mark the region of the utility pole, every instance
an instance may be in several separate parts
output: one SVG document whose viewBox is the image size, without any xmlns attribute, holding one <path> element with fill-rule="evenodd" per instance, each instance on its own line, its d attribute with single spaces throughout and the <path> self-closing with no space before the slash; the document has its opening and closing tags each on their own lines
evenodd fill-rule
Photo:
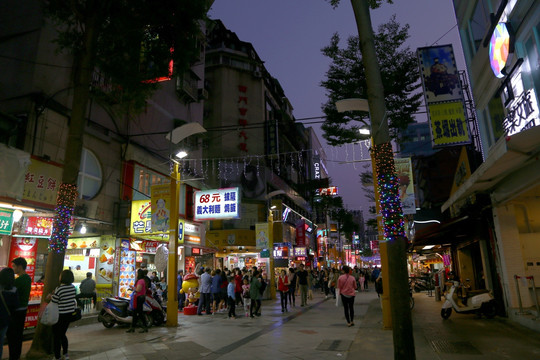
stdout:
<svg viewBox="0 0 540 360">
<path fill-rule="evenodd" d="M 384 227 L 385 238 L 388 254 L 388 270 L 382 275 L 389 278 L 394 350 L 394 359 L 405 360 L 415 359 L 415 352 L 411 313 L 409 307 L 409 292 L 406 256 L 406 240 L 403 225 L 403 216 L 399 198 L 397 179 L 395 173 L 392 148 L 390 141 L 383 86 L 375 46 L 368 0 L 351 0 L 356 20 L 359 36 L 361 53 L 366 75 L 368 100 L 370 112 L 374 155 L 376 163 L 378 184 Z"/>
</svg>

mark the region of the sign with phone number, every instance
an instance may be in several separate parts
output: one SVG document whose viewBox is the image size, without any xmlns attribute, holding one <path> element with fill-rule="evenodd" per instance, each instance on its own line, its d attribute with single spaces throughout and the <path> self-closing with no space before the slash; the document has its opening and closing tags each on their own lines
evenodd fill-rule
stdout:
<svg viewBox="0 0 540 360">
<path fill-rule="evenodd" d="M 210 220 L 234 219 L 239 217 L 239 188 L 228 188 L 224 189 L 219 189 L 199 191 L 195 192 L 195 220 L 199 221 Z"/>
</svg>

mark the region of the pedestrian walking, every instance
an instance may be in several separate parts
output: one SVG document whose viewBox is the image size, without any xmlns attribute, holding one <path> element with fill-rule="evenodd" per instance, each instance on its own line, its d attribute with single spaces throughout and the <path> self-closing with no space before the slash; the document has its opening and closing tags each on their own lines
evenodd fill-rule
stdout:
<svg viewBox="0 0 540 360">
<path fill-rule="evenodd" d="M 229 276 L 228 281 L 227 289 L 228 301 L 228 305 L 229 309 L 228 314 L 228 318 L 236 318 L 235 305 L 236 307 L 235 290 L 235 285 L 234 276 Z"/>
<path fill-rule="evenodd" d="M 290 303 L 292 307 L 295 307 L 296 285 L 297 285 L 297 277 L 295 273 L 295 269 L 293 268 L 289 268 L 289 274 L 288 274 L 290 286 L 289 284 L 289 305 Z"/>
<path fill-rule="evenodd" d="M 355 291 L 357 288 L 357 284 L 353 276 L 350 275 L 350 267 L 344 266 L 343 268 L 344 274 L 339 277 L 337 283 L 337 287 L 339 291 L 344 309 L 345 316 L 348 326 L 354 326 L 354 311 Z"/>
<path fill-rule="evenodd" d="M 301 302 L 301 307 L 303 307 L 307 305 L 308 286 L 308 272 L 304 269 L 304 264 L 300 264 L 299 266 L 299 270 L 296 274 L 297 278 L 297 286 L 300 290 Z"/>
<path fill-rule="evenodd" d="M 177 279 L 177 283 L 178 303 L 178 307 L 179 311 L 182 311 L 185 304 L 186 297 L 185 293 L 181 292 L 183 281 L 183 270 L 179 270 L 178 273 Z"/>
<path fill-rule="evenodd" d="M 239 268 L 235 268 L 234 274 L 235 290 L 235 297 L 236 305 L 241 304 L 243 305 L 242 290 L 242 276 L 241 272 Z"/>
<path fill-rule="evenodd" d="M 244 309 L 246 317 L 250 316 L 249 315 L 251 303 L 250 298 L 250 286 L 249 281 L 247 277 L 243 279 L 242 292 L 243 301 L 244 305 Z"/>
<path fill-rule="evenodd" d="M 18 277 L 14 280 L 14 285 L 17 291 L 19 302 L 18 306 L 11 314 L 9 326 L 7 332 L 7 337 L 9 349 L 9 360 L 19 360 L 21 356 L 24 325 L 27 311 L 32 281 L 29 275 L 26 273 L 27 261 L 21 257 L 17 257 L 12 262 L 12 268 L 14 272 Z"/>
<path fill-rule="evenodd" d="M 200 289 L 199 287 L 200 295 L 199 302 L 197 311 L 197 315 L 202 315 L 203 308 L 205 310 L 207 315 L 212 315 L 210 307 L 211 305 L 210 300 L 211 302 L 211 291 L 212 283 L 211 268 L 206 268 L 201 276 L 199 280 L 200 282 Z"/>
<path fill-rule="evenodd" d="M 329 275 L 328 286 L 332 294 L 334 299 L 336 299 L 336 286 L 338 278 L 338 274 L 337 269 L 334 268 L 333 267 L 329 273 Z"/>
<path fill-rule="evenodd" d="M 53 338 L 53 347 L 55 359 L 59 360 L 63 357 L 64 360 L 69 360 L 68 349 L 68 340 L 66 333 L 72 318 L 72 315 L 76 307 L 76 290 L 73 284 L 74 278 L 73 272 L 69 270 L 63 270 L 60 275 L 60 286 L 55 289 L 54 293 L 49 295 L 48 299 L 57 305 L 59 315 L 58 322 L 52 326 Z"/>
<path fill-rule="evenodd" d="M 255 313 L 256 316 L 260 316 L 260 307 L 261 301 L 259 300 L 260 296 L 261 280 L 259 277 L 259 272 L 254 269 L 252 279 L 250 285 L 250 291 L 249 289 L 251 302 L 250 313 L 250 317 L 253 318 Z"/>
<path fill-rule="evenodd" d="M 15 281 L 14 272 L 12 268 L 5 268 L 0 271 L 0 359 L 2 359 L 4 339 L 7 331 L 12 312 L 14 313 L 19 304 L 17 290 L 14 285 Z"/>
<path fill-rule="evenodd" d="M 306 271 L 308 271 L 308 300 L 313 300 L 313 293 L 315 285 L 315 281 L 316 277 L 314 275 L 312 270 L 310 269 Z"/>
<path fill-rule="evenodd" d="M 368 291 L 368 283 L 370 278 L 370 274 L 368 270 L 365 270 L 364 273 L 364 291 Z"/>
<path fill-rule="evenodd" d="M 289 280 L 287 274 L 285 270 L 281 270 L 281 273 L 278 279 L 278 290 L 280 294 L 282 313 L 287 311 L 287 300 L 289 289 Z"/>
<path fill-rule="evenodd" d="M 143 326 L 139 333 L 148 332 L 148 327 L 145 316 L 143 310 L 143 306 L 145 302 L 146 298 L 147 290 L 147 282 L 145 279 L 145 275 L 144 270 L 138 268 L 137 275 L 137 280 L 131 296 L 133 302 L 132 306 L 133 310 L 133 315 L 131 327 L 125 332 L 132 333 L 134 332 L 137 325 L 139 318 L 142 322 Z"/>
<path fill-rule="evenodd" d="M 365 278 L 363 273 L 361 273 L 358 280 L 358 289 L 361 290 L 362 290 L 364 286 Z"/>
</svg>

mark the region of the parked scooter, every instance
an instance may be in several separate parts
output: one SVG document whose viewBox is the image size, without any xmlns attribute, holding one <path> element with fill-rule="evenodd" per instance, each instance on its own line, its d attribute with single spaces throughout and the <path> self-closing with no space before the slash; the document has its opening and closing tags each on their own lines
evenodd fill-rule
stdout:
<svg viewBox="0 0 540 360">
<path fill-rule="evenodd" d="M 115 297 L 117 298 L 104 298 L 102 301 L 102 309 L 98 317 L 98 321 L 102 323 L 107 328 L 112 328 L 116 324 L 123 325 L 131 325 L 133 312 L 129 308 L 129 299 L 127 298 Z M 150 296 L 146 296 L 145 302 L 143 305 L 143 310 L 146 324 L 158 326 L 164 323 L 166 314 L 165 312 L 157 300 Z"/>
<path fill-rule="evenodd" d="M 449 291 L 445 296 L 446 300 L 442 306 L 441 313 L 442 319 L 449 319 L 453 308 L 457 313 L 473 313 L 482 314 L 489 318 L 493 318 L 497 312 L 497 304 L 493 296 L 489 290 L 477 290 L 473 291 L 466 289 L 469 287 L 457 281 L 454 281 L 452 286 Z"/>
</svg>

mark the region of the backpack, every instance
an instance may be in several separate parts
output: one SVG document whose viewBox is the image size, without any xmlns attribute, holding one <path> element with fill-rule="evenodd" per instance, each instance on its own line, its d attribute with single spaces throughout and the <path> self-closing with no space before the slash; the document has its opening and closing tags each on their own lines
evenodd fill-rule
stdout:
<svg viewBox="0 0 540 360">
<path fill-rule="evenodd" d="M 267 283 L 262 279 L 261 278 L 262 282 L 261 280 L 261 286 L 259 290 L 261 295 L 263 294 L 267 286 Z"/>
<path fill-rule="evenodd" d="M 383 294 L 383 288 L 382 279 L 377 279 L 375 282 L 375 288 L 377 293 L 379 294 Z"/>
</svg>

